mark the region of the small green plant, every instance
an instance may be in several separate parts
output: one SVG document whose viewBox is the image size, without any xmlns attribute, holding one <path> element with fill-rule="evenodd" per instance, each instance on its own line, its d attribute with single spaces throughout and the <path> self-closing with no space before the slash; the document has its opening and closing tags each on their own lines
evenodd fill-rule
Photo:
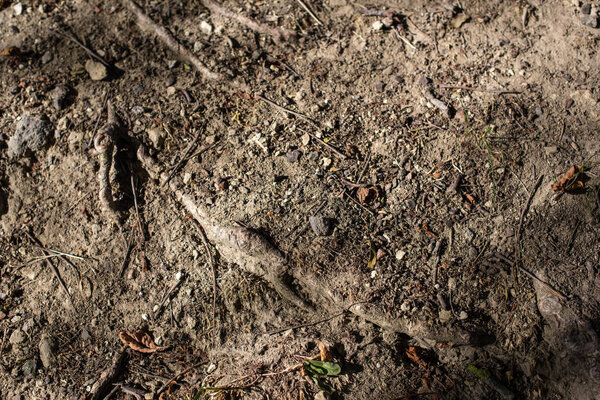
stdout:
<svg viewBox="0 0 600 400">
<path fill-rule="evenodd" d="M 341 368 L 339 364 L 333 362 L 314 360 L 307 360 L 303 362 L 303 366 L 305 371 L 325 394 L 330 395 L 336 391 L 328 384 L 328 383 L 324 381 L 323 377 L 328 376 L 338 376 L 341 372 Z"/>
</svg>

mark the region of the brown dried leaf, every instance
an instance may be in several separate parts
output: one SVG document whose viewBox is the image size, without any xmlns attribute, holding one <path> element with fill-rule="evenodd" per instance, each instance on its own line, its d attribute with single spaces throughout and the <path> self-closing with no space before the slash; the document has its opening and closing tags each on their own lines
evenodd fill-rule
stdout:
<svg viewBox="0 0 600 400">
<path fill-rule="evenodd" d="M 369 196 L 370 191 L 368 188 L 364 187 L 360 187 L 357 191 L 357 197 L 360 202 L 364 204 Z"/>
<path fill-rule="evenodd" d="M 552 189 L 556 192 L 570 192 L 578 190 L 584 188 L 584 183 L 580 180 L 583 172 L 583 167 L 579 165 L 574 165 L 554 184 L 552 185 Z"/>
<path fill-rule="evenodd" d="M 10 46 L 3 49 L 0 54 L 3 56 L 8 57 L 16 57 L 20 56 L 21 52 L 19 48 L 14 46 Z"/>
<path fill-rule="evenodd" d="M 164 350 L 168 348 L 168 346 L 161 347 L 156 345 L 153 340 L 151 336 L 147 333 L 141 330 L 138 330 L 132 333 L 127 331 L 120 331 L 119 336 L 120 340 L 126 345 L 133 349 L 142 353 L 151 353 Z"/>
<path fill-rule="evenodd" d="M 427 367 L 427 362 L 420 357 L 417 352 L 417 350 L 414 346 L 409 346 L 407 350 L 405 352 L 408 358 L 415 363 L 424 368 Z"/>
<path fill-rule="evenodd" d="M 333 359 L 328 347 L 323 342 L 319 341 L 318 343 L 318 347 L 320 352 L 320 357 L 321 361 L 325 361 L 329 362 L 333 361 Z"/>
</svg>

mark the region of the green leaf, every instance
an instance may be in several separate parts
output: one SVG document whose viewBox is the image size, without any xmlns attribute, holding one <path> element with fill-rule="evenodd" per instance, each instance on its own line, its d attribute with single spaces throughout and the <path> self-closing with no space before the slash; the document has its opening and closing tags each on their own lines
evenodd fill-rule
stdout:
<svg viewBox="0 0 600 400">
<path fill-rule="evenodd" d="M 325 382 L 318 376 L 312 376 L 313 381 L 318 385 L 319 389 L 321 389 L 325 394 L 330 395 L 334 393 L 336 391 L 330 385 Z"/>
<path fill-rule="evenodd" d="M 304 367 L 307 373 L 311 374 L 313 376 L 336 376 L 341 373 L 341 369 L 340 365 L 334 362 L 321 361 L 317 360 L 305 360 L 304 363 Z"/>
<path fill-rule="evenodd" d="M 491 377 L 491 373 L 485 369 L 481 369 L 472 364 L 469 364 L 467 368 L 481 379 L 485 380 L 489 380 Z"/>
</svg>

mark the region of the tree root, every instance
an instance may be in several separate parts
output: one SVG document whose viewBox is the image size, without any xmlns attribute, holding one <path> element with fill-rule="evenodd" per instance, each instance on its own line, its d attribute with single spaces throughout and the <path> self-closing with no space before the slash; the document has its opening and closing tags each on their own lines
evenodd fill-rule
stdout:
<svg viewBox="0 0 600 400">
<path fill-rule="evenodd" d="M 290 30 L 283 28 L 272 28 L 266 25 L 257 22 L 249 18 L 234 12 L 220 5 L 215 0 L 201 0 L 202 4 L 211 11 L 219 14 L 227 18 L 234 20 L 243 25 L 257 32 L 270 35 L 278 42 L 294 40 L 297 36 L 295 31 Z"/>
<path fill-rule="evenodd" d="M 116 114 L 111 101 L 107 101 L 108 118 L 107 122 L 98 132 L 94 140 L 94 146 L 99 155 L 100 168 L 97 175 L 97 179 L 100 187 L 99 194 L 100 203 L 102 211 L 109 219 L 112 223 L 120 224 L 120 216 L 117 210 L 112 194 L 110 173 L 115 144 L 114 146 L 114 139 L 122 128 L 121 122 Z"/>
<path fill-rule="evenodd" d="M 292 280 L 309 296 L 314 304 L 323 304 L 331 308 L 339 308 L 344 302 L 320 284 L 317 279 L 304 272 L 292 273 L 284 256 L 265 238 L 254 231 L 241 227 L 224 226 L 210 217 L 207 210 L 203 208 L 193 194 L 188 192 L 179 177 L 173 177 L 169 183 L 169 187 L 177 200 L 198 223 L 204 228 L 207 238 L 216 245 L 222 257 L 229 261 L 237 264 L 246 271 L 264 279 L 285 299 L 305 310 L 313 310 L 311 303 L 300 297 L 288 282 Z M 386 329 L 413 337 L 457 344 L 474 344 L 478 338 L 460 329 L 429 326 L 422 322 L 406 318 L 395 318 L 391 319 L 373 307 L 361 304 L 349 304 L 344 307 L 354 314 Z M 161 172 L 161 168 L 149 154 L 145 146 L 140 144 L 137 156 L 152 178 L 162 183 L 168 178 L 168 174 Z"/>
</svg>

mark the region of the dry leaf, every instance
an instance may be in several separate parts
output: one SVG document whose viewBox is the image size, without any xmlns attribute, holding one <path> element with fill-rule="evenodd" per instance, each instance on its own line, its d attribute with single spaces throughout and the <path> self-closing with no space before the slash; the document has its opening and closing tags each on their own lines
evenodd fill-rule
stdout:
<svg viewBox="0 0 600 400">
<path fill-rule="evenodd" d="M 332 355 L 331 354 L 327 346 L 323 342 L 319 341 L 318 343 L 318 347 L 320 352 L 320 357 L 321 361 L 326 361 L 330 362 L 333 361 Z"/>
<path fill-rule="evenodd" d="M 168 346 L 161 347 L 156 345 L 150 335 L 141 330 L 138 330 L 133 333 L 126 331 L 120 331 L 119 336 L 120 340 L 126 345 L 133 349 L 142 353 L 151 353 L 164 350 L 168 348 Z"/>
<path fill-rule="evenodd" d="M 364 187 L 360 187 L 357 191 L 357 197 L 360 202 L 364 204 L 369 196 L 370 191 L 368 188 Z"/>
<path fill-rule="evenodd" d="M 8 57 L 16 57 L 20 56 L 21 52 L 19 48 L 14 46 L 9 46 L 11 47 L 4 48 L 1 52 L 0 54 L 3 56 Z"/>
<path fill-rule="evenodd" d="M 574 165 L 554 184 L 552 185 L 552 189 L 556 192 L 572 192 L 583 188 L 585 184 L 581 180 L 582 175 L 583 171 L 583 167 L 578 165 Z"/>
<path fill-rule="evenodd" d="M 367 265 L 369 269 L 373 269 L 374 268 L 377 261 L 377 254 L 374 249 L 373 245 L 371 241 L 369 241 L 369 246 L 370 250 L 369 255 L 369 260 Z"/>
<path fill-rule="evenodd" d="M 422 359 L 418 354 L 416 348 L 412 346 L 409 346 L 407 350 L 405 352 L 408 358 L 412 361 L 419 365 L 419 366 L 424 368 L 427 367 L 427 362 Z"/>
</svg>

